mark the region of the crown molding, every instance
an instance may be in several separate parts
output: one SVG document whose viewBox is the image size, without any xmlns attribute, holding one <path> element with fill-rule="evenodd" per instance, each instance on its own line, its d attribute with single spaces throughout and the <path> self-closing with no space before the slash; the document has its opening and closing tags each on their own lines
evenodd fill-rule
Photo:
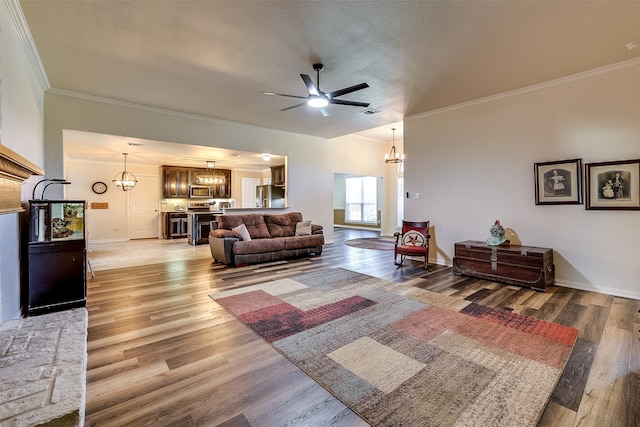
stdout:
<svg viewBox="0 0 640 427">
<path fill-rule="evenodd" d="M 249 124 L 193 114 L 174 110 L 134 103 L 126 101 L 78 92 L 65 89 L 51 88 L 46 92 L 50 94 L 64 96 L 77 99 L 128 108 L 148 112 L 173 116 L 193 120 L 195 120 L 227 126 L 281 135 L 286 134 L 305 139 L 320 141 L 326 141 L 326 138 L 319 137 L 287 131 L 263 127 Z"/>
<path fill-rule="evenodd" d="M 418 114 L 405 117 L 405 121 L 428 117 L 447 112 L 506 98 L 540 90 L 569 83 L 627 68 L 640 65 L 640 57 L 601 67 L 569 76 L 556 79 L 542 83 L 482 98 Z"/>
<path fill-rule="evenodd" d="M 18 0 L 1 0 L 4 7 L 16 31 L 20 44 L 43 91 L 43 92 L 50 88 L 49 81 L 36 46 Z"/>
</svg>

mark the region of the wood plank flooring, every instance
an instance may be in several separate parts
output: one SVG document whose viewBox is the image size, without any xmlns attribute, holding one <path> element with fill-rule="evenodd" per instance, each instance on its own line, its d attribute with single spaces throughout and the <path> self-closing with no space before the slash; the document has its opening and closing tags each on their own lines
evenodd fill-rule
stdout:
<svg viewBox="0 0 640 427">
<path fill-rule="evenodd" d="M 340 267 L 390 280 L 405 286 L 417 286 L 460 299 L 464 299 L 571 326 L 580 330 L 579 338 L 565 371 L 540 421 L 539 426 L 640 426 L 640 301 L 554 286 L 545 293 L 452 274 L 449 267 L 430 265 L 426 272 L 419 262 L 407 262 L 399 269 L 392 262 L 393 252 L 354 248 L 343 244 L 346 239 L 377 236 L 376 232 L 337 228 L 335 232 L 335 243 L 326 245 L 321 256 L 235 268 L 215 264 L 211 258 L 200 258 L 97 271 L 93 279 L 88 279 L 88 305 L 89 314 L 86 426 L 367 426 L 365 422 L 208 297 L 212 293 L 329 267 Z"/>
</svg>

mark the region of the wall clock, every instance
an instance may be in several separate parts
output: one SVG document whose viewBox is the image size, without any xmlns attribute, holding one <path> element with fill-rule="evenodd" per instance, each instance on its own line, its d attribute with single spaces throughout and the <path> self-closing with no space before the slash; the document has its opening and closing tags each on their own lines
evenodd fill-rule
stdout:
<svg viewBox="0 0 640 427">
<path fill-rule="evenodd" d="M 94 182 L 92 186 L 92 191 L 97 194 L 102 194 L 106 192 L 108 188 L 106 184 L 103 182 Z"/>
</svg>

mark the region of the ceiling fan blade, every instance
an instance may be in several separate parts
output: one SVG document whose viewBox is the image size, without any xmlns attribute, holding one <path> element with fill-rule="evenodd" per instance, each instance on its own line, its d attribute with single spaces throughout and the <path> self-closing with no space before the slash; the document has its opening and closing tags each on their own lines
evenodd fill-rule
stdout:
<svg viewBox="0 0 640 427">
<path fill-rule="evenodd" d="M 329 103 L 331 104 L 335 104 L 351 106 L 363 107 L 367 107 L 371 104 L 367 103 L 359 102 L 343 100 L 335 99 L 329 99 Z"/>
<path fill-rule="evenodd" d="M 319 91 L 318 90 L 313 83 L 311 79 L 308 75 L 304 74 L 300 74 L 301 78 L 302 78 L 309 93 L 309 94 L 317 96 L 319 95 Z"/>
<path fill-rule="evenodd" d="M 303 99 L 307 99 L 309 97 L 304 96 L 300 96 L 284 94 L 271 92 L 262 91 L 261 93 L 266 95 L 275 96 L 281 96 L 295 98 Z"/>
<path fill-rule="evenodd" d="M 367 88 L 370 86 L 366 83 L 363 83 L 356 85 L 342 89 L 331 92 L 326 94 L 329 98 L 334 98 L 350 93 L 363 89 Z"/>
<path fill-rule="evenodd" d="M 330 115 L 329 110 L 325 107 L 323 107 L 319 109 L 324 117 L 326 117 Z"/>
<path fill-rule="evenodd" d="M 295 108 L 305 105 L 307 105 L 307 103 L 306 101 L 301 103 L 279 110 L 280 111 L 286 111 Z"/>
</svg>

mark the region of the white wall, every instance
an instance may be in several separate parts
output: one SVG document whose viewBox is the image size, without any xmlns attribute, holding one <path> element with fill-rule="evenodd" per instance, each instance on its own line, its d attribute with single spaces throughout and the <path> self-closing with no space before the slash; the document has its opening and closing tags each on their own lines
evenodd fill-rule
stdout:
<svg viewBox="0 0 640 427">
<path fill-rule="evenodd" d="M 406 119 L 404 126 L 404 141 L 406 152 L 405 191 L 421 193 L 419 199 L 405 199 L 406 217 L 429 217 L 433 225 L 431 261 L 451 265 L 455 241 L 487 239 L 491 225 L 498 218 L 515 241 L 525 245 L 554 248 L 557 284 L 640 299 L 640 211 L 603 211 L 585 210 L 585 205 L 534 205 L 534 162 L 581 158 L 584 163 L 640 158 L 640 61 L 635 60 L 510 94 Z"/>
<path fill-rule="evenodd" d="M 21 17 L 19 8 L 15 2 L 2 1 L 0 5 L 0 91 L 1 95 L 0 120 L 0 143 L 39 166 L 43 165 L 42 127 L 43 123 L 43 83 L 26 54 L 25 49 L 19 40 L 16 26 Z M 19 296 L 20 288 L 20 268 L 18 252 L 19 242 L 19 214 L 0 215 L 0 321 L 17 318 L 20 316 Z M 30 198 L 33 183 L 38 180 L 34 176 L 23 185 L 22 200 Z M 9 13 L 13 14 L 12 20 Z"/>
</svg>

